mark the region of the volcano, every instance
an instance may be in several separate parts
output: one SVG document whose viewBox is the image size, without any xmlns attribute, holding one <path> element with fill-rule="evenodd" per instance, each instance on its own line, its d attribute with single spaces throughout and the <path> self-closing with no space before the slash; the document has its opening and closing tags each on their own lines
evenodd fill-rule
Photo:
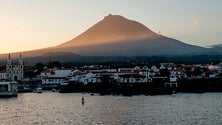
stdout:
<svg viewBox="0 0 222 125">
<path fill-rule="evenodd" d="M 146 38 L 153 38 L 157 37 L 157 35 L 149 29 L 142 24 L 139 23 L 135 21 L 129 20 L 121 16 L 117 15 L 113 15 L 109 14 L 108 16 L 104 17 L 104 19 L 93 26 L 83 33 L 77 37 L 71 40 L 58 46 L 59 47 L 65 47 L 91 45 L 101 44 L 106 43 L 123 41 L 128 40 L 136 40 Z"/>
<path fill-rule="evenodd" d="M 110 14 L 106 16 L 100 21 L 78 36 L 69 41 L 63 43 L 57 46 L 37 50 L 22 52 L 23 57 L 41 57 L 47 53 L 74 53 L 71 55 L 86 56 L 145 56 L 162 55 L 160 56 L 169 55 L 197 55 L 206 53 L 211 49 L 187 44 L 178 40 L 164 36 L 154 32 L 142 24 L 138 22 L 131 20 L 119 15 L 114 15 Z M 18 53 L 13 53 L 12 55 L 18 55 Z M 1 55 L 1 57 L 6 57 L 6 55 Z"/>
<path fill-rule="evenodd" d="M 125 17 L 118 15 L 113 15 L 109 14 L 108 16 L 104 17 L 104 19 L 97 23 L 93 26 L 75 38 L 58 46 L 55 47 L 55 49 L 60 49 L 65 48 L 65 50 L 71 51 L 77 53 L 81 55 L 90 56 L 140 56 L 161 55 L 190 55 L 199 54 L 206 51 L 206 48 L 190 45 L 177 40 L 160 35 L 154 32 L 142 24 L 138 22 L 131 20 L 125 18 Z"/>
</svg>

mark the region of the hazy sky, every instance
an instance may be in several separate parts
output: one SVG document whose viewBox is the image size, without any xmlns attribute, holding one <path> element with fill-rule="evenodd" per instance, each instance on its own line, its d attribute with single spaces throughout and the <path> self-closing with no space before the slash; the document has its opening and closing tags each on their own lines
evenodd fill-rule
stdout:
<svg viewBox="0 0 222 125">
<path fill-rule="evenodd" d="M 93 25 L 104 18 L 104 17 L 110 13 L 116 15 L 121 15 L 129 19 L 138 21 L 146 26 L 155 32 L 159 32 L 163 35 L 177 39 L 189 44 L 204 46 L 215 44 L 222 44 L 222 0 L 0 0 L 0 53 L 7 53 L 11 52 L 29 50 L 47 47 L 57 45 L 70 40 L 86 30 Z"/>
</svg>

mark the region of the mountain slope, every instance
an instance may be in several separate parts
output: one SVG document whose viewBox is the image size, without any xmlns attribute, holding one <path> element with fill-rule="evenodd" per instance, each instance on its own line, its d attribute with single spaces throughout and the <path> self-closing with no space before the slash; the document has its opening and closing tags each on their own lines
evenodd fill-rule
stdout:
<svg viewBox="0 0 222 125">
<path fill-rule="evenodd" d="M 105 43 L 93 45 L 76 46 L 68 47 L 65 49 L 68 51 L 73 51 L 80 54 L 80 55 L 91 56 L 142 56 L 163 55 L 198 55 L 207 51 L 207 49 L 201 47 L 189 45 L 173 39 L 163 37 L 159 37 L 161 38 L 149 39 L 132 40 L 113 42 Z"/>
<path fill-rule="evenodd" d="M 117 42 L 123 40 L 130 40 L 135 39 L 135 40 L 143 38 L 153 38 L 157 37 L 157 35 L 149 29 L 142 24 L 135 21 L 129 20 L 121 16 L 108 14 L 104 19 L 93 26 L 86 31 L 75 38 L 69 41 L 58 46 L 59 48 L 62 47 L 67 47 L 85 45 L 92 45 L 104 43 L 113 42 Z"/>
<path fill-rule="evenodd" d="M 155 33 L 146 27 L 142 24 L 135 21 L 129 20 L 121 16 L 117 15 L 112 15 L 110 14 L 104 18 L 104 19 L 93 26 L 86 31 L 75 38 L 71 40 L 56 47 L 57 49 L 65 48 L 70 51 L 77 53 L 81 55 L 94 56 L 94 55 L 99 56 L 139 56 L 144 55 L 142 56 L 157 55 L 187 55 L 200 54 L 207 51 L 207 49 L 202 47 L 195 46 L 183 43 L 183 42 L 160 35 Z"/>
<path fill-rule="evenodd" d="M 142 24 L 138 22 L 130 20 L 118 15 L 112 15 L 110 14 L 90 28 L 75 38 L 58 46 L 42 49 L 30 51 L 22 52 L 23 57 L 38 57 L 39 62 L 42 56 L 46 53 L 64 52 L 68 52 L 75 53 L 74 55 L 87 56 L 142 56 L 163 55 L 199 55 L 203 53 L 206 54 L 213 50 L 197 46 L 190 45 L 177 40 L 160 35 L 152 31 L 146 27 Z M 5 58 L 8 56 L 6 55 L 0 55 L 0 58 Z M 20 53 L 13 53 L 12 56 L 16 56 Z M 59 59 L 63 60 L 61 56 Z"/>
</svg>

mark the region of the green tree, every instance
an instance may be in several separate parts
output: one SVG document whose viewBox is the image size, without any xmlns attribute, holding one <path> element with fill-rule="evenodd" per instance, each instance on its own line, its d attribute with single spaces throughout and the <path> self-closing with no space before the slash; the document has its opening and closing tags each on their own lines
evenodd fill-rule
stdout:
<svg viewBox="0 0 222 125">
<path fill-rule="evenodd" d="M 169 77 L 170 75 L 170 73 L 168 69 L 166 68 L 162 69 L 160 69 L 160 75 L 163 76 Z"/>
<path fill-rule="evenodd" d="M 186 77 L 191 77 L 192 73 L 192 68 L 190 67 L 185 67 L 184 70 L 185 68 L 185 74 L 188 76 Z"/>
<path fill-rule="evenodd" d="M 61 63 L 57 61 L 52 61 L 54 62 L 49 62 L 48 67 L 49 68 L 61 68 L 62 67 Z"/>
<path fill-rule="evenodd" d="M 7 69 L 4 67 L 6 66 L 0 66 L 0 71 L 3 70 Z"/>
<path fill-rule="evenodd" d="M 34 70 L 38 70 L 37 71 L 39 74 L 42 70 L 43 72 L 43 70 L 45 66 L 41 63 L 37 63 L 36 65 L 35 63 Z"/>
<path fill-rule="evenodd" d="M 199 67 L 195 67 L 195 68 L 193 72 L 193 76 L 200 76 L 203 72 L 201 68 Z"/>
</svg>

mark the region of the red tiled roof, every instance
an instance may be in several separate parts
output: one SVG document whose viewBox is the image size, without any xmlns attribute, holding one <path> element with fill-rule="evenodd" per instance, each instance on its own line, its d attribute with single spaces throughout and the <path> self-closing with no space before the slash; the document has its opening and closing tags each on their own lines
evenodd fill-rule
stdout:
<svg viewBox="0 0 222 125">
<path fill-rule="evenodd" d="M 60 69 L 56 69 L 59 70 L 75 70 L 72 68 L 58 68 Z"/>
<path fill-rule="evenodd" d="M 209 74 L 217 72 L 219 70 L 213 69 L 209 70 L 204 72 L 208 74 Z"/>
<path fill-rule="evenodd" d="M 174 71 L 179 72 L 179 71 L 183 71 L 183 68 L 181 67 L 176 67 L 174 70 Z"/>
<path fill-rule="evenodd" d="M 52 73 L 52 70 L 47 69 L 41 72 L 42 73 Z"/>
<path fill-rule="evenodd" d="M 134 69 L 133 72 L 140 72 L 142 70 L 138 69 Z"/>
</svg>

